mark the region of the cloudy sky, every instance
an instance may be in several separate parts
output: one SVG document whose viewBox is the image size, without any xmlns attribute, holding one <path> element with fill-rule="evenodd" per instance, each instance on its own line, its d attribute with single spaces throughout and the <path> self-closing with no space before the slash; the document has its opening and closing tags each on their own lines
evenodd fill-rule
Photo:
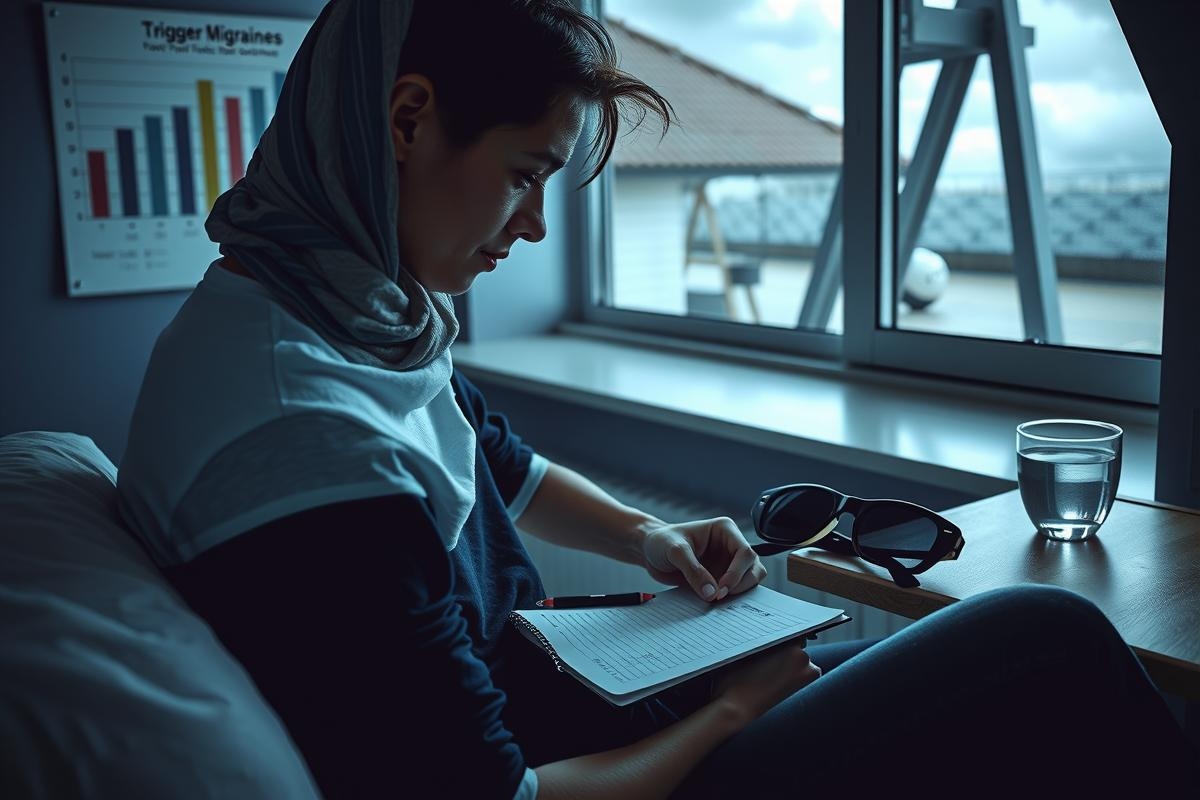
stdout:
<svg viewBox="0 0 1200 800">
<path fill-rule="evenodd" d="M 1107 0 L 1018 0 L 1022 24 L 1035 27 L 1035 46 L 1026 51 L 1042 170 L 1048 174 L 1089 172 L 1142 171 L 1165 174 L 1169 166 L 1169 144 Z M 637 30 L 674 44 L 691 55 L 723 69 L 834 122 L 842 122 L 843 0 L 606 0 L 606 12 Z M 1001 168 L 990 69 L 981 57 L 957 127 L 943 175 L 965 177 L 999 175 Z M 936 63 L 908 66 L 902 74 L 900 100 L 900 142 L 902 154 L 910 155 L 937 73 Z M 953 0 L 927 0 L 927 5 L 953 6 Z"/>
</svg>

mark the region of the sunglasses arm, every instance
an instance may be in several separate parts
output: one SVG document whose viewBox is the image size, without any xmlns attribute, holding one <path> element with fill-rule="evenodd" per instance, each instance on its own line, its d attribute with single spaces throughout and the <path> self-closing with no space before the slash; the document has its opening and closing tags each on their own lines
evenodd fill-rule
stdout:
<svg viewBox="0 0 1200 800">
<path fill-rule="evenodd" d="M 894 581 L 897 585 L 903 588 L 916 588 L 920 586 L 919 580 L 910 572 L 900 567 L 887 566 L 886 568 Z"/>
<path fill-rule="evenodd" d="M 814 545 L 824 549 L 841 554 L 853 556 L 858 555 L 853 546 L 851 540 L 837 533 L 835 533 L 818 542 Z M 881 565 L 887 570 L 896 584 L 904 588 L 915 588 L 921 585 L 918 580 L 911 572 L 906 570 L 898 564 L 894 563 L 893 565 Z"/>
</svg>

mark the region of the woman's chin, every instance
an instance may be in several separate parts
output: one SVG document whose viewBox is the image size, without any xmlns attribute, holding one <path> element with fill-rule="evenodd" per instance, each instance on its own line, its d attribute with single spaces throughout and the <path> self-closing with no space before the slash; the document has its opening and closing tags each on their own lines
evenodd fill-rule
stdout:
<svg viewBox="0 0 1200 800">
<path fill-rule="evenodd" d="M 418 281 L 427 292 L 448 294 L 453 296 L 462 295 L 469 290 L 478 276 L 474 274 L 452 279 L 443 278 L 437 281 L 426 281 L 418 279 Z"/>
<path fill-rule="evenodd" d="M 455 296 L 464 294 L 472 287 L 478 275 L 476 274 L 469 274 L 456 281 L 452 285 L 443 291 L 447 293 Z"/>
</svg>

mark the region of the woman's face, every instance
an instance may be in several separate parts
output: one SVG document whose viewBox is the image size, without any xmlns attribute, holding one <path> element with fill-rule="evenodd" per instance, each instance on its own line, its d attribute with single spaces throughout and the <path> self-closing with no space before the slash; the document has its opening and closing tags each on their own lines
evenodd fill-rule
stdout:
<svg viewBox="0 0 1200 800">
<path fill-rule="evenodd" d="M 538 122 L 523 128 L 498 127 L 489 130 L 471 146 L 461 150 L 450 145 L 435 112 L 436 94 L 423 76 L 402 76 L 392 92 L 391 119 L 399 182 L 399 208 L 398 231 L 401 263 L 427 290 L 458 294 L 466 291 L 479 274 L 493 270 L 518 238 L 537 243 L 547 235 L 543 207 L 546 180 L 569 159 L 582 128 L 583 108 L 579 102 L 561 101 Z"/>
</svg>

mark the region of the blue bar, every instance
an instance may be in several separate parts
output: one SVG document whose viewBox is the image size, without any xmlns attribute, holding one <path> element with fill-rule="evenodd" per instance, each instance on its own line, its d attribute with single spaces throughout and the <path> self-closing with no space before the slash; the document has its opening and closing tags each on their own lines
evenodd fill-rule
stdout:
<svg viewBox="0 0 1200 800">
<path fill-rule="evenodd" d="M 262 88 L 252 87 L 250 91 L 251 121 L 253 127 L 251 133 L 254 141 L 256 145 L 266 128 L 265 92 Z"/>
<path fill-rule="evenodd" d="M 124 128 L 119 128 L 115 130 L 118 155 L 118 165 L 120 180 L 120 191 L 123 215 L 127 217 L 136 217 L 140 214 L 138 193 L 133 133 L 132 129 Z"/>
<path fill-rule="evenodd" d="M 187 107 L 172 107 L 172 120 L 174 135 L 177 171 L 179 180 L 180 210 L 181 215 L 192 215 L 196 214 L 195 190 L 190 132 L 189 111 Z"/>
<path fill-rule="evenodd" d="M 284 72 L 274 72 L 274 78 L 276 102 L 281 95 L 286 75 Z"/>
<path fill-rule="evenodd" d="M 151 194 L 152 216 L 164 216 L 168 215 L 166 181 L 164 159 L 165 161 L 162 128 L 162 118 L 158 116 L 148 116 L 144 118 L 146 137 Z"/>
</svg>

